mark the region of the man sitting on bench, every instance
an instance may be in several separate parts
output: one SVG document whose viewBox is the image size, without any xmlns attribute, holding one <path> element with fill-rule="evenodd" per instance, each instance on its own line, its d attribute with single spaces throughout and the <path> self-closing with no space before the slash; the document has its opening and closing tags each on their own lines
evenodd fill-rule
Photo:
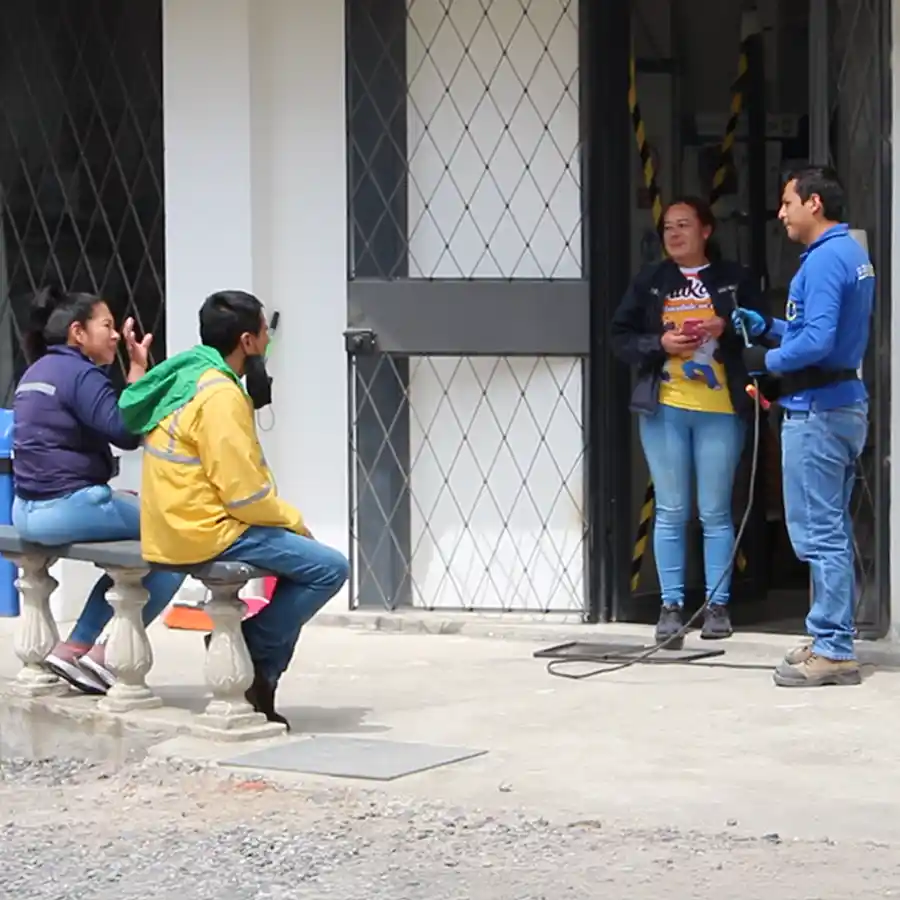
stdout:
<svg viewBox="0 0 900 900">
<path fill-rule="evenodd" d="M 207 298 L 199 312 L 201 344 L 160 364 L 122 394 L 119 407 L 130 430 L 145 435 L 142 481 L 141 535 L 143 556 L 149 561 L 178 567 L 215 560 L 246 562 L 279 576 L 271 602 L 255 616 L 243 622 L 243 631 L 254 666 L 254 681 L 246 700 L 269 720 L 288 724 L 273 708 L 277 682 L 290 663 L 303 625 L 340 590 L 348 576 L 348 561 L 342 553 L 315 541 L 298 510 L 279 497 L 255 429 L 254 410 L 271 403 L 271 383 L 264 364 L 269 335 L 262 304 L 256 297 L 242 291 L 222 291 Z"/>
</svg>

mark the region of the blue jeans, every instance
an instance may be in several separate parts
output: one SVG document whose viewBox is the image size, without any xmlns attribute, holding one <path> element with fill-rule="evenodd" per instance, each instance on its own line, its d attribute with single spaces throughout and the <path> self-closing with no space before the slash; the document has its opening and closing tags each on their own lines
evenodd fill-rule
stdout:
<svg viewBox="0 0 900 900">
<path fill-rule="evenodd" d="M 853 530 L 850 508 L 856 465 L 865 445 L 868 428 L 868 408 L 866 402 L 830 410 L 786 414 L 782 427 L 783 492 L 788 533 L 797 558 L 809 564 L 813 591 L 812 607 L 806 621 L 807 631 L 813 638 L 813 653 L 834 660 L 854 659 L 854 630 L 855 584 Z"/>
<path fill-rule="evenodd" d="M 108 485 L 85 488 L 52 500 L 34 501 L 15 498 L 13 508 L 13 525 L 23 540 L 50 547 L 77 542 L 96 542 L 120 540 L 138 540 L 140 536 L 140 508 L 138 498 L 132 495 L 113 491 Z M 93 646 L 114 614 L 105 596 L 114 581 L 105 573 L 93 587 L 82 613 L 69 637 L 70 642 Z M 185 575 L 167 572 L 151 572 L 142 581 L 150 596 L 143 610 L 143 624 L 148 625 L 161 614 L 184 581 Z"/>
<path fill-rule="evenodd" d="M 735 537 L 732 510 L 733 479 L 744 445 L 745 424 L 734 414 L 693 411 L 660 404 L 656 414 L 639 416 L 640 438 L 656 492 L 653 546 L 664 606 L 683 607 L 685 596 L 686 532 L 692 512 L 693 482 L 697 484 L 697 503 L 704 536 L 704 561 L 707 595 L 711 604 L 726 604 L 730 596 L 730 575 L 724 574 L 732 567 Z"/>
<path fill-rule="evenodd" d="M 281 528 L 255 526 L 250 528 L 217 559 L 224 561 L 242 561 L 278 575 L 277 586 L 270 602 L 255 616 L 244 621 L 242 627 L 251 657 L 258 672 L 274 685 L 289 665 L 303 626 L 338 592 L 348 578 L 350 564 L 343 554 L 323 544 Z"/>
</svg>

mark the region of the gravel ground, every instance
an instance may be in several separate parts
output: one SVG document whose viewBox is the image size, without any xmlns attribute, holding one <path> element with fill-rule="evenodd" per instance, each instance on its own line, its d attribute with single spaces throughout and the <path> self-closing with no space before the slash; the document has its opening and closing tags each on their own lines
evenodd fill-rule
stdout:
<svg viewBox="0 0 900 900">
<path fill-rule="evenodd" d="M 671 831 L 661 822 L 626 830 L 598 821 L 549 821 L 531 815 L 458 809 L 417 800 L 400 801 L 339 786 L 325 790 L 287 790 L 247 778 L 225 778 L 213 771 L 143 762 L 118 769 L 71 760 L 33 761 L 0 761 L 0 897 L 27 900 L 146 900 L 271 900 L 330 897 L 346 900 L 525 900 L 605 897 L 656 900 L 662 889 L 678 900 L 717 898 L 751 900 L 777 893 L 798 900 L 900 897 L 900 848 L 885 845 L 795 841 L 776 835 L 741 836 L 739 822 L 723 823 L 722 834 L 699 834 Z"/>
</svg>

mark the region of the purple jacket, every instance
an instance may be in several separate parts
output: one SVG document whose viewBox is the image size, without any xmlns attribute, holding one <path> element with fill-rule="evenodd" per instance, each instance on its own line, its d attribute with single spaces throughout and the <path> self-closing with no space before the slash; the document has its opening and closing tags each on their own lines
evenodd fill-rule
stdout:
<svg viewBox="0 0 900 900">
<path fill-rule="evenodd" d="M 134 450 L 140 446 L 141 439 L 126 430 L 118 408 L 118 399 L 106 371 L 89 360 L 78 349 L 62 346 L 52 348 L 26 371 L 16 390 L 14 402 L 13 470 L 16 495 L 27 500 L 45 500 L 55 498 L 89 486 L 107 484 L 115 473 L 115 462 L 109 444 L 125 450 Z"/>
</svg>

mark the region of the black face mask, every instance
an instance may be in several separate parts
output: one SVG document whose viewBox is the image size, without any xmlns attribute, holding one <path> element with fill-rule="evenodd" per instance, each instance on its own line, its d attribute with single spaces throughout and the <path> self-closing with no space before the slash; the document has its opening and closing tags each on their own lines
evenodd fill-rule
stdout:
<svg viewBox="0 0 900 900">
<path fill-rule="evenodd" d="M 272 378 L 268 375 L 265 362 L 265 358 L 261 355 L 253 355 L 247 357 L 245 361 L 245 376 L 247 392 L 253 404 L 254 409 L 258 410 L 272 403 Z"/>
</svg>

